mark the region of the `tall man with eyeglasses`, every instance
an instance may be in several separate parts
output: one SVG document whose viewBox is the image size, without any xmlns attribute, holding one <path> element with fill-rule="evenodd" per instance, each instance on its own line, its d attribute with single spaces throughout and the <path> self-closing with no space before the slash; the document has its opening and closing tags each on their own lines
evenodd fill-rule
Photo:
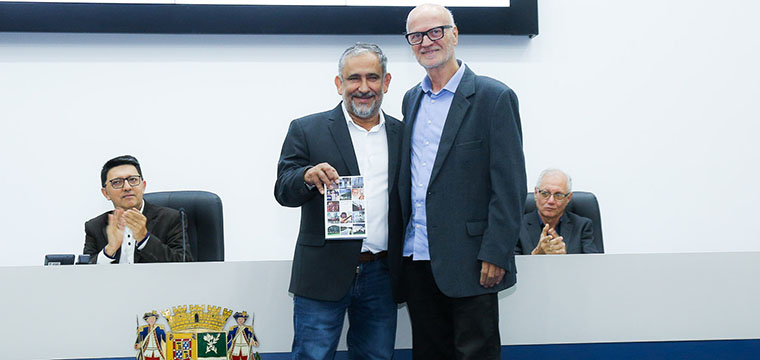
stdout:
<svg viewBox="0 0 760 360">
<path fill-rule="evenodd" d="M 516 271 L 513 252 L 518 236 L 526 189 L 521 127 L 516 94 L 509 88 L 497 80 L 477 75 L 454 55 L 459 35 L 452 14 L 443 6 L 426 4 L 416 7 L 408 14 L 406 40 L 428 76 L 405 94 L 402 106 L 405 128 L 402 142 L 399 188 L 405 237 L 389 247 L 395 300 L 407 302 L 412 324 L 414 359 L 500 359 L 501 343 L 499 332 L 498 293 L 516 283 Z"/>
<path fill-rule="evenodd" d="M 139 162 L 133 156 L 125 155 L 108 160 L 103 167 L 100 175 L 102 196 L 113 203 L 114 209 L 90 220 L 85 223 L 86 238 L 83 253 L 91 255 L 91 262 L 99 264 L 164 262 L 179 261 L 193 261 L 189 249 L 183 250 L 182 225 L 179 211 L 172 209 L 153 205 L 143 200 L 146 183 L 143 178 Z"/>
<path fill-rule="evenodd" d="M 519 242 L 515 249 L 515 254 L 529 254 L 533 255 L 550 254 L 557 254 L 600 253 L 594 244 L 592 220 L 565 210 L 572 197 L 572 178 L 560 169 L 545 169 L 540 174 L 534 192 L 537 210 L 524 215 L 520 232 Z"/>
</svg>

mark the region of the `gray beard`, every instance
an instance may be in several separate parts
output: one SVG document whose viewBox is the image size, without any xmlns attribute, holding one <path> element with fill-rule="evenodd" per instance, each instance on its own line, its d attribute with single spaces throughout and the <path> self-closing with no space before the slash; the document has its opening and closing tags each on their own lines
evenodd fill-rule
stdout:
<svg viewBox="0 0 760 360">
<path fill-rule="evenodd" d="M 351 113 L 357 117 L 365 119 L 370 117 L 376 114 L 379 108 L 379 104 L 377 100 L 376 100 L 365 109 L 357 106 L 351 100 L 350 103 Z"/>
</svg>

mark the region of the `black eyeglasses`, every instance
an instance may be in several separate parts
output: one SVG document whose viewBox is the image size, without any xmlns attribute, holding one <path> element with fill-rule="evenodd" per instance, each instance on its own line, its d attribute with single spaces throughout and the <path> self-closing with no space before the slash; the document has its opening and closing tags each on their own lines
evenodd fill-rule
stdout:
<svg viewBox="0 0 760 360">
<path fill-rule="evenodd" d="M 134 187 L 140 185 L 142 181 L 141 176 L 137 175 L 133 175 L 125 178 L 115 178 L 107 181 L 111 184 L 113 189 L 119 189 L 123 188 L 125 181 L 131 186 Z"/>
<path fill-rule="evenodd" d="M 452 28 L 454 25 L 443 25 L 436 27 L 432 28 L 426 31 L 420 32 L 407 33 L 405 36 L 407 41 L 410 45 L 417 45 L 422 43 L 425 35 L 432 41 L 439 40 L 443 38 L 445 33 L 445 29 Z"/>
<path fill-rule="evenodd" d="M 544 190 L 538 190 L 539 194 L 541 195 L 543 199 L 548 199 L 551 197 L 549 196 L 554 196 L 555 200 L 560 201 L 562 201 L 566 199 L 570 194 L 571 193 L 559 193 L 559 192 L 552 194 L 551 192 Z"/>
</svg>

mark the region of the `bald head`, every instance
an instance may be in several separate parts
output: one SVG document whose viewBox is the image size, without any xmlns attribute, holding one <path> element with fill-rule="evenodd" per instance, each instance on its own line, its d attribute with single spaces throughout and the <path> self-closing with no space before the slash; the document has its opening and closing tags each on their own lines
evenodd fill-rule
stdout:
<svg viewBox="0 0 760 360">
<path fill-rule="evenodd" d="M 452 13 L 446 8 L 440 5 L 434 4 L 423 4 L 414 8 L 408 15 L 406 23 L 406 31 L 410 33 L 410 23 L 415 20 L 421 17 L 429 18 L 431 17 L 440 20 L 442 25 L 455 25 Z"/>
<path fill-rule="evenodd" d="M 458 30 L 454 23 L 453 14 L 443 6 L 431 4 L 424 4 L 414 8 L 407 17 L 407 39 L 411 45 L 411 49 L 417 59 L 419 64 L 425 68 L 433 84 L 433 89 L 439 89 L 450 79 L 459 68 L 455 54 L 455 47 L 458 42 Z M 415 36 L 415 41 L 410 40 L 409 36 Z"/>
</svg>

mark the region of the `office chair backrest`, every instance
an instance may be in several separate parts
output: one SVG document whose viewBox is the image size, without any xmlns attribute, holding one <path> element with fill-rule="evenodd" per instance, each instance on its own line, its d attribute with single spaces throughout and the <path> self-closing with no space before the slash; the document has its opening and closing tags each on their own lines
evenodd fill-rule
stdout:
<svg viewBox="0 0 760 360">
<path fill-rule="evenodd" d="M 224 241 L 222 201 L 215 193 L 203 191 L 167 191 L 165 192 L 144 193 L 144 199 L 154 205 L 167 207 L 179 210 L 181 208 L 185 210 L 187 226 L 187 239 L 194 261 L 224 261 Z"/>
<path fill-rule="evenodd" d="M 594 243 L 597 249 L 602 253 L 604 253 L 601 219 L 599 207 L 597 199 L 593 193 L 582 191 L 574 191 L 572 199 L 565 211 L 569 211 L 581 216 L 591 219 L 593 224 L 594 238 Z M 528 192 L 526 200 L 524 214 L 537 210 L 533 192 Z"/>
</svg>

